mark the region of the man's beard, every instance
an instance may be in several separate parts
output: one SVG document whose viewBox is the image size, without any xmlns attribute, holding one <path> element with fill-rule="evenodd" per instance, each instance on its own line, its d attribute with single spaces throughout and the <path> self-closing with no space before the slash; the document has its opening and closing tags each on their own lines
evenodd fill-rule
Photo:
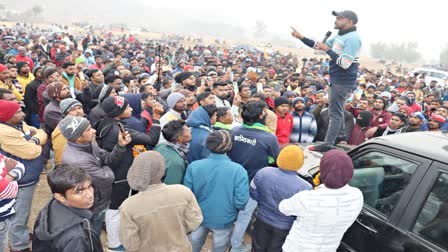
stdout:
<svg viewBox="0 0 448 252">
<path fill-rule="evenodd" d="M 228 98 L 227 95 L 223 95 L 219 96 L 216 96 L 222 100 L 226 100 Z"/>
</svg>

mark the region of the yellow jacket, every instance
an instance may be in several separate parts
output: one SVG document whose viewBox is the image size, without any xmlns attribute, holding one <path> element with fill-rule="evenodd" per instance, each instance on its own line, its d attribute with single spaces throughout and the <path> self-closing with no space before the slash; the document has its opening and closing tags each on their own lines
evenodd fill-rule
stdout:
<svg viewBox="0 0 448 252">
<path fill-rule="evenodd" d="M 0 124 L 0 143 L 2 150 L 13 155 L 23 159 L 29 160 L 34 159 L 40 156 L 42 151 L 42 145 L 46 144 L 47 138 L 47 134 L 41 129 L 37 129 L 33 127 L 29 126 L 23 121 L 23 130 L 25 134 L 29 134 L 31 130 L 37 132 L 32 136 L 40 140 L 39 146 L 31 141 L 27 141 L 23 136 L 22 132 L 12 127 L 5 124 Z"/>
<path fill-rule="evenodd" d="M 60 165 L 61 163 L 62 157 L 65 147 L 67 143 L 67 139 L 63 136 L 60 130 L 59 126 L 55 128 L 55 129 L 52 133 L 51 137 L 54 154 L 55 161 L 56 165 Z"/>
<path fill-rule="evenodd" d="M 4 88 L 12 91 L 16 97 L 16 98 L 18 101 L 22 101 L 23 99 L 23 98 L 22 94 L 18 91 L 14 85 L 9 86 L 1 81 L 0 82 L 0 88 Z"/>
<path fill-rule="evenodd" d="M 26 86 L 32 81 L 35 79 L 34 75 L 31 73 L 29 73 L 28 77 L 26 77 L 19 75 L 17 77 L 18 82 L 22 85 L 23 96 L 24 95 L 25 95 Z"/>
</svg>

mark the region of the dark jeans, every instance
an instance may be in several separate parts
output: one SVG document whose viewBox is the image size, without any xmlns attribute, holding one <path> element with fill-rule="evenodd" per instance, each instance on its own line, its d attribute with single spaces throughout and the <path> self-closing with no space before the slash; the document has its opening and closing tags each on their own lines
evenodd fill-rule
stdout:
<svg viewBox="0 0 448 252">
<path fill-rule="evenodd" d="M 254 228 L 252 235 L 252 252 L 282 252 L 282 247 L 289 232 L 289 230 L 282 230 L 265 223 L 261 220 L 257 219 L 255 223 Z"/>
<path fill-rule="evenodd" d="M 344 110 L 344 106 L 347 96 L 350 92 L 352 88 L 347 86 L 335 83 L 330 86 L 329 95 L 329 115 L 330 119 L 324 142 L 328 144 L 335 144 L 337 138 L 339 134 L 345 134 L 345 125 Z"/>
</svg>

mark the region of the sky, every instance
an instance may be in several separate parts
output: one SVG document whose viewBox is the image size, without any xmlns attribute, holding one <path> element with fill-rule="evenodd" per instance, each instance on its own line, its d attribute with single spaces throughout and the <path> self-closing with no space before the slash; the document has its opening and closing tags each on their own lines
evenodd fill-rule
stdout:
<svg viewBox="0 0 448 252">
<path fill-rule="evenodd" d="M 423 56 L 426 62 L 438 61 L 440 51 L 448 44 L 448 35 L 444 30 L 446 11 L 443 1 L 427 0 L 423 1 L 385 0 L 366 1 L 358 0 L 319 0 L 305 1 L 267 0 L 257 1 L 229 0 L 219 1 L 202 0 L 186 1 L 182 0 L 158 1 L 136 0 L 151 7 L 175 8 L 185 10 L 188 14 L 192 9 L 191 16 L 199 20 L 209 20 L 232 24 L 237 24 L 247 28 L 253 28 L 256 20 L 261 20 L 267 25 L 269 31 L 293 39 L 290 35 L 290 26 L 294 27 L 304 35 L 311 38 L 321 40 L 327 31 L 332 31 L 334 36 L 337 32 L 333 28 L 335 19 L 331 14 L 332 10 L 351 10 L 357 13 L 359 20 L 357 26 L 363 45 L 362 54 L 368 54 L 369 44 L 379 41 L 394 43 L 413 41 L 417 42 L 419 46 L 419 51 Z"/>
</svg>

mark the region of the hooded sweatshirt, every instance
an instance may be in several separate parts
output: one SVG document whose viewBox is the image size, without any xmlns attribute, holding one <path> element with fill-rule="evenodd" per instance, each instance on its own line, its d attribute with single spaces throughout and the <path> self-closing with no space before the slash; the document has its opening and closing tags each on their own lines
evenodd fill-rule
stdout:
<svg viewBox="0 0 448 252">
<path fill-rule="evenodd" d="M 89 49 L 86 49 L 83 55 L 84 60 L 85 58 L 85 63 L 89 66 L 95 64 L 95 60 L 94 58 L 92 49 L 88 48 Z M 90 53 L 90 57 L 86 56 L 86 53 Z"/>
<path fill-rule="evenodd" d="M 208 157 L 210 153 L 207 147 L 205 142 L 208 135 L 212 130 L 211 121 L 209 115 L 203 107 L 199 107 L 194 111 L 193 111 L 187 120 L 187 125 L 191 128 L 192 140 L 190 144 L 190 149 L 187 154 L 187 158 L 189 163 L 194 162 L 192 161 L 203 159 Z"/>
<path fill-rule="evenodd" d="M 131 108 L 133 109 L 131 118 L 125 119 L 125 121 L 129 127 L 146 134 L 146 130 L 141 120 L 141 114 L 142 110 L 141 101 L 141 94 L 139 93 L 135 94 L 131 93 L 132 94 L 122 94 L 121 96 L 125 97 L 128 101 Z"/>
<path fill-rule="evenodd" d="M 51 252 L 65 251 L 102 252 L 103 250 L 99 237 L 92 228 L 91 220 L 92 214 L 89 210 L 69 207 L 63 205 L 55 199 L 51 199 L 49 203 L 41 210 L 36 220 L 34 227 L 34 237 L 32 243 L 33 252 L 42 252 L 53 251 Z"/>
</svg>

